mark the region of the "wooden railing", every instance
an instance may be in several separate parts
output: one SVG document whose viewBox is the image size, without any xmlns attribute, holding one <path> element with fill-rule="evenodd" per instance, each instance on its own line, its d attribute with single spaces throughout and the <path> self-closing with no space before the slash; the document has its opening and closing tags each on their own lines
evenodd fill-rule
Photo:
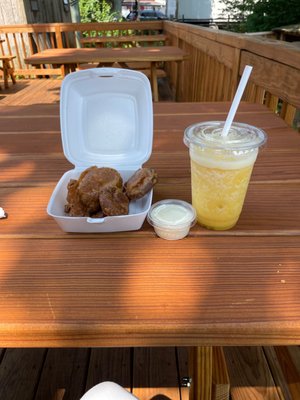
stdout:
<svg viewBox="0 0 300 400">
<path fill-rule="evenodd" d="M 178 74 L 176 63 L 168 63 L 165 67 L 171 82 L 178 91 L 178 101 L 231 101 L 246 63 L 254 66 L 244 99 L 248 101 L 265 104 L 275 112 L 285 119 L 288 124 L 295 126 L 299 118 L 300 100 L 300 48 L 288 43 L 267 38 L 244 35 L 186 24 L 169 21 L 150 21 L 148 22 L 126 22 L 79 24 L 66 23 L 0 26 L 0 37 L 6 41 L 0 44 L 0 53 L 5 54 L 11 53 L 17 56 L 14 65 L 17 75 L 32 76 L 46 73 L 50 75 L 60 74 L 60 69 L 51 68 L 39 70 L 24 64 L 24 58 L 36 52 L 46 48 L 61 47 L 75 47 L 80 37 L 101 35 L 106 36 L 136 34 L 147 34 L 163 33 L 168 36 L 168 43 L 179 46 L 189 54 L 189 59 L 183 63 L 183 67 Z"/>
<path fill-rule="evenodd" d="M 76 47 L 79 43 L 80 37 L 91 37 L 99 35 L 104 36 L 116 36 L 142 34 L 154 34 L 161 33 L 163 29 L 163 21 L 148 21 L 150 22 L 92 23 L 77 23 L 79 24 L 69 23 L 35 24 L 29 25 L 12 25 L 0 26 L 0 38 L 6 40 L 0 44 L 0 54 L 13 54 L 17 57 L 14 62 L 15 71 L 16 75 L 28 77 L 29 76 L 46 75 L 61 75 L 61 69 L 50 66 L 40 69 L 32 68 L 24 63 L 25 58 L 39 51 L 50 48 L 63 48 Z"/>
<path fill-rule="evenodd" d="M 186 50 L 190 55 L 189 60 L 184 62 L 183 74 L 180 78 L 179 97 L 180 101 L 222 101 L 231 100 L 245 65 L 249 64 L 254 67 L 244 98 L 247 101 L 265 104 L 284 119 L 290 125 L 295 127 L 300 119 L 300 48 L 290 43 L 259 37 L 238 34 L 190 25 L 164 21 L 164 33 L 168 35 L 170 42 Z M 176 65 L 169 65 L 168 71 L 171 81 L 175 82 L 177 74 Z"/>
</svg>

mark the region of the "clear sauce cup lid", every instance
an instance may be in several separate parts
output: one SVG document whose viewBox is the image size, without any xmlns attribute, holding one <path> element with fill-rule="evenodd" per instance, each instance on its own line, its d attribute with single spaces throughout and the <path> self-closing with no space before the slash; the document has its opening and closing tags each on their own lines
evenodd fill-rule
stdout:
<svg viewBox="0 0 300 400">
<path fill-rule="evenodd" d="M 186 202 L 181 200 L 171 199 L 166 199 L 153 204 L 148 213 L 147 220 L 152 226 L 167 229 L 180 229 L 186 227 L 190 227 L 194 225 L 196 221 L 196 212 L 194 208 L 190 204 Z"/>
</svg>

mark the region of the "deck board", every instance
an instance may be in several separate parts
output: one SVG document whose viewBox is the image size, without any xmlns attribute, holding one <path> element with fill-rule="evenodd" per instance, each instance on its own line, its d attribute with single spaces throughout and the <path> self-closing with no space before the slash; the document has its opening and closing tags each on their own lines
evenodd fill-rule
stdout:
<svg viewBox="0 0 300 400">
<path fill-rule="evenodd" d="M 85 390 L 86 373 L 89 361 L 89 353 L 88 349 L 48 349 L 42 372 L 38 381 L 37 391 L 34 400 L 44 400 L 48 399 L 67 400 L 75 400 L 84 394 Z"/>
<path fill-rule="evenodd" d="M 189 377 L 189 373 L 188 356 L 189 349 L 185 347 L 178 347 L 177 349 L 176 347 L 177 353 L 178 371 L 179 381 L 181 393 L 181 400 L 188 400 L 189 398 L 189 387 L 185 385 L 181 385 L 181 384 L 183 380 L 184 379 Z"/>
<path fill-rule="evenodd" d="M 60 90 L 62 79 L 32 79 L 30 80 L 17 80 L 16 85 L 9 85 L 8 89 L 1 90 L 0 95 L 0 104 L 4 105 L 19 105 L 40 104 L 59 103 L 59 98 Z"/>
<path fill-rule="evenodd" d="M 138 348 L 134 349 L 133 372 L 133 394 L 141 400 L 166 398 L 174 400 L 180 400 L 180 393 L 178 385 L 178 379 L 176 363 L 176 355 L 175 348 L 168 347 L 159 349 L 155 348 Z"/>
<path fill-rule="evenodd" d="M 288 386 L 290 392 L 293 399 L 300 399 L 300 372 L 297 366 L 299 367 L 299 346 L 294 349 L 291 347 L 275 347 L 275 352 L 281 368 L 286 382 Z M 293 363 L 293 356 L 298 361 Z"/>
<path fill-rule="evenodd" d="M 42 370 L 46 353 L 46 349 L 7 349 L 0 365 L 0 399 L 7 400 L 34 400 L 38 381 Z"/>
<path fill-rule="evenodd" d="M 0 104 L 4 105 L 19 105 L 42 104 L 57 103 L 59 102 L 60 90 L 62 79 L 37 79 L 17 80 L 16 86 L 10 84 L 8 89 L 2 89 L 0 92 Z M 158 78 L 158 88 L 160 101 L 169 101 L 174 99 L 174 95 L 169 85 L 167 78 Z"/>
<path fill-rule="evenodd" d="M 230 347 L 224 349 L 227 362 L 230 381 L 232 386 L 231 393 L 232 400 L 283 400 L 279 395 L 268 365 L 265 358 L 262 348 L 258 347 Z"/>
<path fill-rule="evenodd" d="M 122 386 L 128 390 L 131 390 L 132 384 L 132 350 L 129 348 L 116 348 L 112 349 L 108 348 L 93 348 L 91 351 L 86 383 L 86 391 L 95 385 L 103 381 L 112 381 Z"/>
</svg>

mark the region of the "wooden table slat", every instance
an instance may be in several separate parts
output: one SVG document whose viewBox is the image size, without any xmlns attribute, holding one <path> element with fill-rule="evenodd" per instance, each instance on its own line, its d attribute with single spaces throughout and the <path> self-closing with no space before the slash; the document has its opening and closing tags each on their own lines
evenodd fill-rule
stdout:
<svg viewBox="0 0 300 400">
<path fill-rule="evenodd" d="M 26 347 L 155 346 L 260 345 L 291 345 L 300 343 L 300 201 L 300 153 L 299 134 L 286 127 L 285 123 L 262 106 L 242 103 L 237 115 L 237 120 L 258 125 L 268 131 L 269 141 L 257 160 L 240 220 L 234 229 L 223 232 L 213 232 L 195 225 L 188 237 L 180 241 L 170 242 L 159 239 L 146 221 L 140 231 L 100 234 L 66 234 L 46 213 L 46 207 L 55 184 L 64 172 L 72 167 L 63 154 L 61 144 L 58 106 L 0 106 L 0 204 L 8 213 L 8 218 L 0 221 L 0 346 Z M 157 169 L 159 181 L 154 190 L 154 201 L 171 197 L 190 201 L 190 173 L 188 150 L 182 142 L 184 128 L 194 122 L 225 117 L 230 103 L 154 104 L 154 137 L 153 152 L 147 164 Z"/>
</svg>

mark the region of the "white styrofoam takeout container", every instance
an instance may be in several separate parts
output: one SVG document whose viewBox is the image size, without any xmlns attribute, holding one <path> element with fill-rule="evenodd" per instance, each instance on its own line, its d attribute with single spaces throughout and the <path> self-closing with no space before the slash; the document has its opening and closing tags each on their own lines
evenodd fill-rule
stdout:
<svg viewBox="0 0 300 400">
<path fill-rule="evenodd" d="M 128 215 L 99 218 L 79 217 L 71 217 L 65 214 L 64 210 L 67 194 L 67 186 L 70 179 L 77 179 L 82 171 L 91 166 L 116 168 L 121 175 L 124 182 L 149 159 L 152 151 L 153 129 L 153 120 L 152 97 L 149 80 L 145 75 L 137 71 L 113 68 L 96 68 L 72 73 L 64 78 L 61 88 L 60 107 L 60 118 L 63 149 L 66 158 L 74 165 L 74 169 L 66 172 L 61 178 L 55 188 L 49 201 L 47 209 L 48 214 L 54 218 L 63 231 L 70 232 L 111 232 L 137 230 L 141 227 L 151 206 L 152 198 L 152 190 L 142 198 L 130 202 Z"/>
</svg>

